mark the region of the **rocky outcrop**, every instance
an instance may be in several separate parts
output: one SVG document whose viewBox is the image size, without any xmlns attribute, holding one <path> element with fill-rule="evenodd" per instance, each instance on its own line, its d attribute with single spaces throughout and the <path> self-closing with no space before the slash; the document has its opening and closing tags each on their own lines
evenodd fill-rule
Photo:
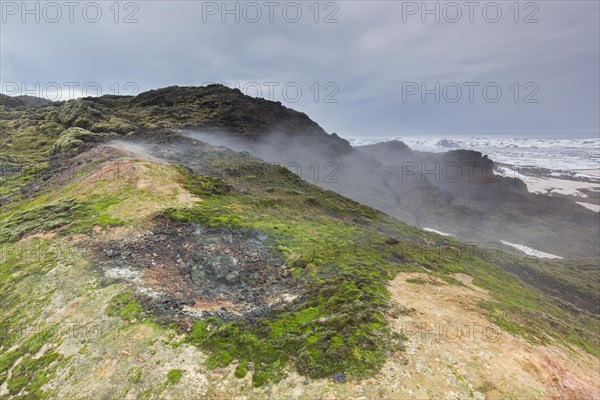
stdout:
<svg viewBox="0 0 600 400">
<path fill-rule="evenodd" d="M 61 133 L 53 148 L 53 155 L 74 155 L 79 153 L 86 148 L 86 144 L 99 141 L 104 135 L 97 135 L 82 128 L 72 127 Z"/>
<path fill-rule="evenodd" d="M 415 158 L 415 154 L 404 142 L 397 140 L 391 140 L 393 141 L 382 142 L 370 145 L 360 146 L 356 148 L 359 152 L 364 153 L 376 159 L 380 163 L 385 166 L 398 165 L 407 161 L 413 161 Z"/>
<path fill-rule="evenodd" d="M 323 136 L 327 133 L 305 114 L 286 107 L 279 102 L 274 102 L 245 95 L 238 89 L 232 89 L 222 85 L 210 85 L 205 87 L 182 87 L 174 86 L 142 93 L 135 97 L 125 99 L 124 103 L 134 109 L 146 109 L 150 115 L 165 118 L 183 127 L 221 129 L 241 134 L 250 139 L 257 139 L 275 130 L 294 135 L 314 135 Z"/>
<path fill-rule="evenodd" d="M 9 109 L 14 108 L 27 107 L 46 106 L 52 104 L 52 101 L 43 98 L 32 96 L 27 95 L 17 96 L 8 96 L 0 93 L 0 106 L 3 106 Z"/>
</svg>

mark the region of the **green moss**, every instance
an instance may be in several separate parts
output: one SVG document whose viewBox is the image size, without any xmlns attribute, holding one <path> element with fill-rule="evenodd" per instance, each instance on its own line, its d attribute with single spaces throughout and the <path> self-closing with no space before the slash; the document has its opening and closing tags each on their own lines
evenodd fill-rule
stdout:
<svg viewBox="0 0 600 400">
<path fill-rule="evenodd" d="M 183 187 L 191 193 L 195 195 L 203 197 L 208 196 L 221 195 L 229 193 L 231 190 L 230 186 L 220 179 L 195 174 L 187 168 L 182 166 L 176 166 L 176 170 L 184 176 Z"/>
<path fill-rule="evenodd" d="M 169 384 L 176 384 L 180 382 L 183 375 L 184 371 L 180 369 L 171 369 L 167 374 L 167 380 Z"/>
<path fill-rule="evenodd" d="M 43 240 L 31 240 L 23 242 L 0 244 L 0 298 L 0 314 L 2 318 L 0 325 L 0 347 L 7 349 L 15 345 L 24 353 L 34 354 L 46 343 L 51 342 L 57 334 L 57 325 L 44 323 L 41 330 L 36 321 L 49 297 L 46 291 L 33 291 L 41 284 L 45 283 L 45 276 L 58 262 L 73 259 L 74 253 L 59 243 Z"/>
<path fill-rule="evenodd" d="M 77 99 L 64 103 L 58 110 L 54 117 L 57 121 L 66 126 L 71 127 L 78 127 L 86 129 L 90 129 L 94 124 L 102 119 L 103 115 L 101 111 L 97 108 L 95 104 L 84 99 Z"/>
<path fill-rule="evenodd" d="M 394 335 L 390 328 L 386 326 L 382 313 L 385 308 L 385 287 L 369 287 L 369 279 L 375 278 L 359 274 L 360 268 L 349 268 L 346 272 L 342 267 L 331 264 L 323 267 L 315 278 L 313 292 L 308 295 L 309 303 L 293 311 L 280 313 L 273 321 L 262 321 L 258 326 L 241 323 L 225 323 L 213 318 L 197 322 L 189 337 L 192 343 L 214 352 L 206 362 L 210 368 L 227 366 L 234 358 L 246 362 L 252 361 L 255 366 L 253 382 L 261 385 L 267 380 L 276 382 L 282 378 L 285 364 L 293 359 L 298 370 L 302 373 L 315 378 L 330 376 L 336 372 L 344 372 L 351 376 L 364 377 L 379 369 L 385 361 L 387 354 L 400 349 L 400 337 Z"/>
<path fill-rule="evenodd" d="M 465 380 L 463 376 L 451 365 L 450 364 L 446 366 L 451 370 L 452 373 L 459 382 L 465 382 Z"/>
<path fill-rule="evenodd" d="M 410 279 L 406 279 L 406 281 L 407 283 L 424 285 L 429 283 L 431 281 L 421 278 L 408 278 Z"/>
<path fill-rule="evenodd" d="M 43 394 L 41 387 L 53 377 L 57 366 L 50 365 L 59 358 L 59 353 L 47 353 L 38 358 L 24 357 L 20 363 L 12 369 L 11 376 L 7 382 L 7 387 L 10 393 L 14 395 L 19 394 L 23 389 L 33 394 L 37 397 L 41 397 Z"/>
<path fill-rule="evenodd" d="M 9 195 L 13 195 L 15 199 L 21 198 L 20 197 L 19 189 L 25 185 L 36 182 L 40 182 L 43 175 L 48 171 L 49 167 L 47 162 L 24 163 L 13 162 L 0 155 L 0 196 Z"/>
<path fill-rule="evenodd" d="M 49 231 L 70 224 L 82 208 L 82 204 L 71 198 L 58 201 L 38 204 L 30 208 L 24 208 L 12 213 L 0 214 L 1 221 L 0 232 L 0 242 L 13 242 L 19 239 L 28 233 L 45 231 Z"/>
<path fill-rule="evenodd" d="M 123 119 L 116 117 L 111 117 L 108 121 L 104 121 L 96 122 L 89 130 L 96 133 L 112 133 L 119 134 L 123 135 L 134 131 L 135 127 Z"/>
<path fill-rule="evenodd" d="M 76 373 L 77 369 L 75 365 L 71 365 L 69 368 L 69 371 L 66 378 L 67 380 L 71 378 Z"/>
<path fill-rule="evenodd" d="M 6 352 L 0 356 L 0 386 L 4 383 L 8 375 L 9 370 L 13 365 L 23 354 L 23 350 L 13 350 L 15 351 Z"/>
<path fill-rule="evenodd" d="M 131 291 L 127 291 L 117 295 L 110 301 L 107 312 L 108 316 L 118 316 L 122 319 L 128 321 L 140 319 L 141 315 L 144 310 Z"/>
<path fill-rule="evenodd" d="M 268 374 L 264 371 L 257 371 L 253 374 L 252 379 L 252 384 L 253 386 L 258 388 L 264 386 L 268 381 Z"/>
<path fill-rule="evenodd" d="M 98 141 L 102 136 L 88 131 L 82 128 L 72 127 L 62 132 L 56 141 L 53 150 L 53 154 L 75 154 L 80 151 L 86 143 Z"/>
<path fill-rule="evenodd" d="M 242 379 L 246 377 L 248 370 L 248 362 L 246 361 L 242 362 L 237 365 L 234 372 L 234 376 L 240 379 Z"/>
<path fill-rule="evenodd" d="M 37 109 L 30 109 L 27 111 L 12 113 L 5 113 L 0 110 L 0 161 L 4 163 L 11 162 L 25 164 L 31 164 L 46 161 L 51 152 L 54 144 L 60 133 L 66 129 L 66 127 L 51 120 L 51 116 L 47 114 L 41 114 L 41 110 Z"/>
<path fill-rule="evenodd" d="M 409 278 L 405 280 L 407 283 L 423 285 L 429 284 L 430 285 L 440 285 L 440 282 L 432 278 L 426 278 L 428 279 L 420 278 Z"/>
<path fill-rule="evenodd" d="M 129 369 L 128 374 L 128 380 L 132 383 L 136 384 L 140 382 L 142 375 L 143 371 L 142 367 L 133 367 Z"/>
<path fill-rule="evenodd" d="M 206 365 L 209 369 L 222 368 L 228 366 L 232 362 L 234 358 L 230 351 L 224 350 L 214 352 L 214 353 L 210 355 L 206 361 Z"/>
</svg>

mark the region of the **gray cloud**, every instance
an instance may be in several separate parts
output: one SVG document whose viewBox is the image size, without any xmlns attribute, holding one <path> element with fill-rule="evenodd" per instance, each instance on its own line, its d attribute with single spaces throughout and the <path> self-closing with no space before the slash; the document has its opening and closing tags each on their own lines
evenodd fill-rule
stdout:
<svg viewBox="0 0 600 400">
<path fill-rule="evenodd" d="M 402 16 L 411 2 L 346 1 L 320 4 L 319 23 L 314 23 L 314 2 L 299 2 L 303 15 L 297 23 L 287 22 L 281 12 L 287 2 L 279 3 L 271 24 L 264 1 L 259 1 L 263 14 L 258 23 L 234 22 L 232 14 L 224 24 L 220 15 L 203 15 L 203 9 L 223 2 L 163 1 L 138 1 L 126 8 L 122 1 L 118 24 L 114 22 L 113 2 L 99 2 L 103 15 L 97 23 L 87 22 L 78 9 L 71 24 L 62 5 L 63 17 L 56 23 L 45 22 L 42 10 L 45 3 L 38 3 L 41 20 L 37 24 L 31 15 L 23 22 L 19 2 L 2 1 L 2 23 L 0 27 L 0 78 L 5 94 L 13 90 L 11 83 L 23 84 L 34 91 L 37 82 L 42 88 L 52 82 L 60 83 L 66 98 L 65 82 L 98 83 L 104 94 L 118 89 L 126 95 L 126 82 L 134 82 L 140 91 L 171 85 L 200 85 L 206 82 L 221 82 L 246 88 L 249 95 L 257 94 L 253 81 L 261 85 L 263 97 L 269 97 L 268 82 L 280 83 L 271 94 L 286 105 L 306 112 L 326 129 L 345 136 L 456 135 L 559 136 L 570 137 L 597 136 L 599 131 L 599 48 L 599 3 L 592 1 L 530 2 L 539 8 L 535 13 L 538 23 L 522 22 L 533 8 L 521 9 L 515 24 L 513 2 L 498 2 L 503 14 L 498 23 L 487 22 L 481 12 L 485 2 L 476 9 L 472 24 L 465 13 L 457 23 L 431 21 L 422 24 L 420 14 Z M 437 104 L 433 95 L 428 95 L 423 103 L 418 93 L 403 100 L 403 85 L 406 81 L 432 88 L 456 81 L 463 90 L 462 99 L 455 103 L 448 102 L 452 86 Z M 494 81 L 502 90 L 502 98 L 494 104 L 482 97 L 481 86 Z M 464 82 L 479 82 L 474 101 L 469 102 Z M 296 88 L 301 87 L 302 97 L 296 102 L 287 101 L 283 88 L 287 83 L 289 90 L 287 100 L 294 100 Z M 123 24 L 123 19 L 135 9 L 138 23 Z M 322 23 L 325 17 L 335 10 L 338 23 Z M 526 96 L 536 92 L 537 103 L 524 103 Z M 514 100 L 516 81 L 519 89 L 517 104 Z M 440 2 L 438 6 L 443 9 L 449 2 Z M 287 19 L 295 16 L 291 7 Z M 239 4 L 240 11 L 248 1 Z"/>
</svg>

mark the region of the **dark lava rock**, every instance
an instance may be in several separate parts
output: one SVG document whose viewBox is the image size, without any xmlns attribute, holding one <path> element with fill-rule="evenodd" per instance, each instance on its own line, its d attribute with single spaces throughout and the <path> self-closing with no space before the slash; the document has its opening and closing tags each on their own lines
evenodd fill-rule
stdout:
<svg viewBox="0 0 600 400">
<path fill-rule="evenodd" d="M 340 383 L 338 384 L 345 383 L 346 379 L 345 374 L 341 372 L 335 372 L 332 377 L 335 384 L 336 383 Z"/>
<path fill-rule="evenodd" d="M 11 200 L 10 196 L 8 195 L 3 195 L 5 196 L 0 196 L 0 206 L 2 206 L 8 204 Z"/>
<path fill-rule="evenodd" d="M 300 259 L 293 262 L 293 266 L 297 268 L 305 268 L 308 266 L 308 262 L 307 261 L 303 259 Z"/>
<path fill-rule="evenodd" d="M 457 143 L 451 140 L 445 139 L 442 140 L 437 142 L 436 145 L 443 148 L 448 148 L 455 149 L 460 147 Z"/>
<path fill-rule="evenodd" d="M 239 272 L 235 271 L 231 271 L 233 272 L 228 273 L 225 278 L 226 281 L 231 284 L 235 284 L 239 283 L 240 279 L 240 275 Z"/>
<path fill-rule="evenodd" d="M 190 315 L 206 317 L 215 316 L 225 321 L 243 320 L 254 321 L 271 317 L 278 307 L 287 308 L 291 303 L 274 304 L 267 299 L 279 298 L 284 294 L 297 294 L 301 290 L 298 279 L 287 273 L 283 277 L 281 272 L 288 272 L 280 256 L 263 243 L 267 236 L 264 232 L 204 227 L 198 224 L 187 224 L 170 221 L 166 224 L 160 217 L 155 220 L 156 228 L 161 230 L 123 240 L 103 242 L 93 249 L 98 261 L 96 265 L 100 270 L 116 267 L 149 271 L 141 281 L 131 281 L 132 285 L 150 289 L 154 292 L 153 296 L 140 295 L 139 300 L 145 310 L 156 314 L 166 322 L 190 319 Z M 228 305 L 221 311 L 216 310 L 215 306 L 221 306 L 225 301 Z M 116 257 L 121 254 L 129 257 Z"/>
<path fill-rule="evenodd" d="M 215 289 L 215 293 L 220 293 L 218 294 L 225 293 L 229 292 L 229 288 L 225 285 L 222 284 Z"/>
<path fill-rule="evenodd" d="M 290 277 L 291 276 L 291 272 L 289 270 L 285 270 L 281 272 L 281 276 L 284 278 Z"/>
<path fill-rule="evenodd" d="M 108 249 L 104 252 L 106 256 L 110 258 L 111 257 L 116 257 L 120 255 L 119 251 L 117 251 L 112 249 Z"/>
<path fill-rule="evenodd" d="M 194 266 L 192 269 L 191 273 L 191 277 L 193 281 L 200 285 L 200 284 L 208 278 L 209 274 L 209 272 L 202 266 Z"/>
<path fill-rule="evenodd" d="M 390 237 L 386 239 L 385 243 L 388 244 L 392 245 L 400 243 L 399 242 L 399 240 L 393 237 Z"/>
</svg>

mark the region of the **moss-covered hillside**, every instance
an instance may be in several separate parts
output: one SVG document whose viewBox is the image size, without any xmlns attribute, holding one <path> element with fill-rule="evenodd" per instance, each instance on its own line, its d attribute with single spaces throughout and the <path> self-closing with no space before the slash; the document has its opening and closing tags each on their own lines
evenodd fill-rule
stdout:
<svg viewBox="0 0 600 400">
<path fill-rule="evenodd" d="M 81 145 L 74 136 L 73 132 L 65 133 L 68 128 L 81 128 L 89 133 L 80 130 L 76 135 L 84 142 L 94 141 L 93 136 L 97 138 L 108 135 L 124 135 L 140 129 L 171 127 L 204 129 L 216 131 L 227 130 L 251 139 L 256 139 L 275 130 L 286 134 L 314 137 L 320 145 L 330 146 L 342 152 L 352 149 L 345 140 L 329 135 L 306 115 L 273 102 L 244 95 L 238 90 L 219 85 L 212 85 L 205 87 L 171 87 L 142 93 L 135 97 L 123 96 L 111 96 L 93 97 L 54 103 L 28 101 L 3 95 L 0 101 L 0 149 L 5 161 L 20 161 L 35 162 L 57 151 L 73 150 Z M 55 142 L 63 135 L 62 142 L 55 148 Z"/>
<path fill-rule="evenodd" d="M 204 88 L 169 88 L 132 97 L 107 97 L 49 104 L 3 101 L 0 108 L 0 398 L 231 398 L 240 394 L 252 398 L 323 398 L 322 385 L 370 385 L 386 365 L 403 362 L 412 333 L 394 328 L 397 320 L 413 312 L 391 296 L 387 286 L 399 273 L 421 273 L 428 277 L 410 280 L 415 287 L 436 282 L 471 291 L 458 276 L 470 276 L 476 288 L 490 294 L 475 307 L 498 331 L 520 338 L 530 346 L 555 346 L 598 357 L 600 323 L 591 303 L 600 285 L 593 273 L 594 259 L 554 263 L 504 254 L 500 257 L 453 239 L 416 229 L 373 209 L 308 183 L 285 168 L 185 137 L 175 130 L 160 127 L 202 126 L 229 129 L 252 138 L 274 125 L 291 134 L 301 131 L 343 153 L 348 143 L 325 133 L 302 113 L 247 98 L 220 86 Z M 299 379 L 306 383 L 298 396 L 277 389 Z M 573 287 L 570 297 L 559 293 Z"/>
<path fill-rule="evenodd" d="M 387 361 L 401 356 L 409 337 L 391 328 L 389 322 L 405 311 L 391 299 L 386 286 L 399 272 L 420 271 L 453 285 L 464 285 L 454 277 L 458 274 L 472 275 L 474 284 L 490 292 L 491 299 L 478 305 L 496 327 L 538 345 L 576 346 L 598 356 L 598 316 L 564 303 L 524 285 L 479 250 L 445 237 L 415 229 L 372 209 L 305 182 L 287 170 L 238 153 L 185 138 L 170 130 L 141 132 L 129 141 L 96 143 L 82 139 L 86 147 L 66 145 L 64 135 L 78 139 L 80 131 L 58 134 L 57 122 L 46 122 L 35 129 L 13 126 L 9 137 L 3 137 L 3 159 L 31 157 L 45 162 L 39 169 L 7 170 L 0 185 L 5 200 L 0 213 L 1 283 L 0 396 L 10 398 L 109 398 L 188 398 L 220 391 L 217 376 L 227 376 L 247 383 L 249 390 L 266 390 L 295 372 L 309 379 L 330 379 L 339 383 L 362 380 L 376 375 Z M 40 144 L 38 150 L 16 146 L 27 135 Z M 196 387 L 205 378 L 209 389 Z M 37 129 L 47 129 L 48 135 L 41 135 Z M 598 289 L 595 281 L 588 290 Z"/>
</svg>

